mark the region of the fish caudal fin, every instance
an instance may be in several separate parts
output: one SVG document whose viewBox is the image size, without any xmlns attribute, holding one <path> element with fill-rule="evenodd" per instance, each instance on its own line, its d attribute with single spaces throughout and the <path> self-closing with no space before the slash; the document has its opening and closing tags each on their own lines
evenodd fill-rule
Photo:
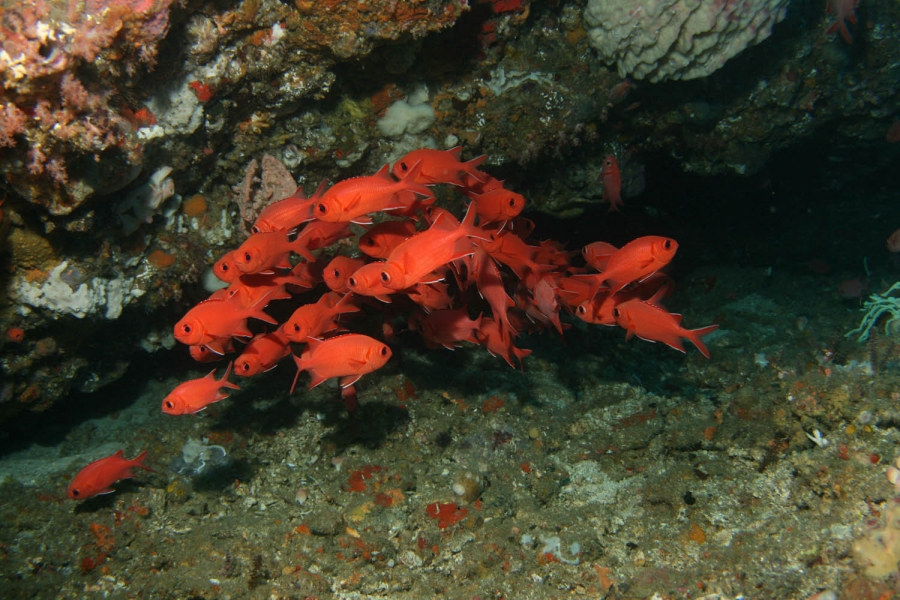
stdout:
<svg viewBox="0 0 900 600">
<path fill-rule="evenodd" d="M 692 330 L 687 330 L 683 336 L 690 340 L 707 359 L 710 359 L 710 354 L 702 339 L 705 335 L 709 334 L 718 329 L 719 325 L 715 324 L 710 326 Z"/>
<path fill-rule="evenodd" d="M 130 466 L 129 470 L 134 467 L 140 468 L 147 471 L 155 472 L 153 469 L 145 465 L 143 462 L 147 454 L 146 450 L 130 461 Z"/>
<path fill-rule="evenodd" d="M 218 381 L 220 387 L 226 387 L 231 389 L 240 390 L 240 387 L 236 384 L 232 383 L 228 381 L 228 377 L 232 371 L 233 365 L 233 360 L 227 366 L 225 374 Z"/>
</svg>

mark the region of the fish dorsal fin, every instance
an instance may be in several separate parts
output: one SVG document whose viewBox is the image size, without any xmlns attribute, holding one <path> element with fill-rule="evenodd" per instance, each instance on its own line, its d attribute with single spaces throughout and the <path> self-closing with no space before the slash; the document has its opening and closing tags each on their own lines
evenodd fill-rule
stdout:
<svg viewBox="0 0 900 600">
<path fill-rule="evenodd" d="M 387 162 L 373 177 L 379 177 L 384 179 L 392 183 L 395 183 L 395 180 L 391 174 L 390 170 L 390 166 Z"/>
</svg>

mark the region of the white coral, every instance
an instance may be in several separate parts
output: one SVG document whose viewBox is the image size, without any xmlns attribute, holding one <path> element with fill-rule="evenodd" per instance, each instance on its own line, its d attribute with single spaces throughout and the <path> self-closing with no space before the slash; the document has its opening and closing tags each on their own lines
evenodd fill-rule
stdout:
<svg viewBox="0 0 900 600">
<path fill-rule="evenodd" d="M 650 2 L 639 0 L 589 0 L 584 16 L 588 29 L 589 42 L 606 62 L 615 64 L 620 76 L 657 82 L 672 79 L 692 79 L 707 76 L 722 67 L 726 61 L 746 48 L 768 38 L 774 24 L 784 19 L 789 0 L 659 0 Z"/>
<path fill-rule="evenodd" d="M 117 207 L 117 213 L 126 236 L 137 230 L 142 223 L 151 223 L 157 210 L 163 202 L 174 195 L 175 191 L 174 183 L 169 177 L 173 169 L 169 167 L 162 167 L 153 174 L 145 184 L 134 190 Z"/>
<path fill-rule="evenodd" d="M 68 261 L 64 261 L 51 270 L 46 280 L 41 283 L 33 282 L 21 275 L 12 282 L 11 296 L 20 303 L 19 310 L 20 314 L 28 314 L 33 307 L 45 309 L 57 315 L 70 315 L 81 318 L 102 312 L 107 319 L 116 319 L 121 315 L 123 307 L 145 292 L 135 287 L 133 278 L 118 278 L 114 279 L 94 278 L 73 287 L 63 279 L 63 274 L 68 267 Z"/>
</svg>

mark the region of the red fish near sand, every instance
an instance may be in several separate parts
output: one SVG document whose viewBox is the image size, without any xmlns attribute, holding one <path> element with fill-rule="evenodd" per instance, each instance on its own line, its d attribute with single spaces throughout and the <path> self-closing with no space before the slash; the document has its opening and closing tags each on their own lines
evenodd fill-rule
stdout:
<svg viewBox="0 0 900 600">
<path fill-rule="evenodd" d="M 609 155 L 604 158 L 603 163 L 599 177 L 603 185 L 603 199 L 610 204 L 610 212 L 614 211 L 621 212 L 618 207 L 622 206 L 621 191 L 621 174 L 617 160 L 614 155 Z"/>
<path fill-rule="evenodd" d="M 142 464 L 148 452 L 144 451 L 132 460 L 125 459 L 123 450 L 119 450 L 114 454 L 91 463 L 82 469 L 71 481 L 67 487 L 66 495 L 68 499 L 81 500 L 98 495 L 110 493 L 114 491 L 110 486 L 120 479 L 125 479 L 135 477 L 132 469 L 136 467 L 152 472 L 154 470 Z"/>
<path fill-rule="evenodd" d="M 345 388 L 354 384 L 362 375 L 373 372 L 385 365 L 392 355 L 390 348 L 385 344 L 365 335 L 357 334 L 346 334 L 322 341 L 312 338 L 307 338 L 308 348 L 299 358 L 294 354 L 294 359 L 298 369 L 298 376 L 301 371 L 308 371 L 312 377 L 309 389 L 314 388 L 329 378 L 340 377 L 340 387 Z M 296 377 L 290 391 L 292 392 L 296 383 Z"/>
<path fill-rule="evenodd" d="M 710 358 L 709 352 L 701 338 L 717 329 L 719 325 L 713 325 L 699 329 L 689 330 L 681 327 L 681 315 L 670 313 L 638 298 L 634 298 L 621 303 L 613 309 L 613 314 L 618 325 L 626 330 L 628 339 L 635 335 L 647 341 L 664 343 L 672 348 L 684 353 L 682 338 L 687 338 L 697 347 L 706 358 Z"/>
<path fill-rule="evenodd" d="M 206 408 L 210 404 L 229 397 L 222 391 L 222 387 L 238 390 L 238 386 L 228 381 L 228 377 L 231 371 L 233 363 L 229 363 L 225 373 L 221 379 L 215 380 L 215 369 L 204 377 L 186 381 L 177 386 L 162 402 L 162 411 L 167 414 L 174 415 L 194 414 Z"/>
</svg>

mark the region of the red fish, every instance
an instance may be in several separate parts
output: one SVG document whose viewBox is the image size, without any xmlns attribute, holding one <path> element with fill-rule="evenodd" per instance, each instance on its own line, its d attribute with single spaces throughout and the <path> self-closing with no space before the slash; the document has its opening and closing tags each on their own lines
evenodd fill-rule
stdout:
<svg viewBox="0 0 900 600">
<path fill-rule="evenodd" d="M 627 331 L 626 339 L 630 339 L 634 335 L 651 342 L 661 342 L 681 352 L 685 352 L 681 338 L 689 339 L 701 352 L 706 358 L 710 358 L 710 354 L 701 338 L 717 329 L 719 325 L 713 325 L 699 329 L 689 330 L 681 327 L 681 315 L 669 313 L 663 309 L 636 298 L 621 303 L 613 309 L 613 314 L 618 325 Z"/>
<path fill-rule="evenodd" d="M 289 319 L 285 322 L 284 329 L 285 334 L 290 341 L 299 343 L 307 341 L 307 337 L 318 337 L 337 328 L 335 320 L 341 314 L 360 311 L 358 307 L 351 302 L 351 294 L 343 295 L 333 292 L 324 295 L 315 303 L 302 306 L 295 310 Z"/>
<path fill-rule="evenodd" d="M 828 0 L 827 4 L 826 13 L 833 13 L 836 17 L 835 23 L 828 29 L 827 33 L 832 34 L 837 30 L 847 44 L 852 44 L 852 38 L 846 24 L 848 22 L 855 25 L 857 22 L 854 10 L 858 5 L 858 0 Z"/>
<path fill-rule="evenodd" d="M 348 292 L 347 280 L 354 272 L 365 264 L 364 260 L 341 255 L 336 255 L 326 266 L 323 272 L 323 280 L 327 287 L 331 290 L 342 294 Z"/>
<path fill-rule="evenodd" d="M 255 318 L 274 325 L 279 324 L 263 311 L 261 305 L 241 306 L 242 292 L 231 298 L 211 298 L 203 301 L 192 308 L 174 327 L 174 336 L 178 341 L 187 345 L 208 344 L 216 340 L 233 337 L 251 337 L 252 334 L 246 325 L 247 318 Z"/>
<path fill-rule="evenodd" d="M 542 315 L 546 317 L 558 332 L 561 336 L 563 333 L 563 327 L 559 317 L 559 313 L 560 305 L 558 295 L 558 286 L 550 276 L 544 276 L 538 281 L 533 291 L 534 301 L 535 305 Z"/>
<path fill-rule="evenodd" d="M 166 396 L 162 403 L 162 411 L 167 414 L 174 415 L 194 414 L 206 408 L 210 404 L 229 397 L 222 391 L 223 387 L 237 390 L 241 389 L 236 385 L 231 383 L 227 380 L 232 368 L 232 363 L 229 363 L 225 373 L 221 379 L 215 380 L 215 369 L 204 377 L 193 379 L 182 383 Z"/>
<path fill-rule="evenodd" d="M 307 339 L 308 349 L 299 357 L 293 356 L 298 369 L 298 376 L 301 371 L 308 371 L 312 377 L 309 389 L 313 388 L 330 378 L 340 377 L 340 387 L 345 388 L 354 384 L 363 375 L 381 368 L 391 357 L 391 350 L 386 344 L 367 336 L 359 334 L 346 334 L 322 341 L 311 338 Z"/>
<path fill-rule="evenodd" d="M 285 335 L 282 327 L 272 332 L 255 336 L 247 345 L 241 354 L 234 362 L 234 371 L 236 375 L 243 377 L 250 377 L 273 369 L 280 360 L 291 354 L 290 340 Z"/>
<path fill-rule="evenodd" d="M 621 176 L 617 160 L 614 155 L 609 155 L 604 158 L 599 178 L 602 182 L 603 188 L 603 199 L 610 204 L 610 212 L 614 211 L 621 212 L 618 207 L 622 206 L 621 191 Z"/>
<path fill-rule="evenodd" d="M 383 266 L 381 279 L 385 286 L 394 290 L 401 290 L 424 281 L 427 275 L 442 266 L 472 253 L 471 243 L 468 249 L 459 250 L 456 246 L 458 241 L 463 240 L 468 236 L 479 235 L 472 230 L 475 218 L 474 206 L 470 205 L 464 221 L 458 225 L 451 223 L 449 219 L 438 218 L 430 228 L 410 238 L 395 248 Z"/>
<path fill-rule="evenodd" d="M 276 268 L 292 268 L 291 263 L 289 259 L 292 253 L 296 253 L 311 261 L 315 260 L 305 244 L 299 237 L 293 241 L 289 241 L 289 234 L 285 231 L 273 231 L 254 234 L 247 238 L 238 249 L 233 252 L 234 264 L 241 273 L 251 274 L 272 272 Z"/>
<path fill-rule="evenodd" d="M 469 271 L 474 277 L 476 286 L 480 295 L 489 304 L 494 319 L 506 333 L 516 333 L 509 321 L 508 314 L 509 309 L 513 307 L 514 303 L 507 293 L 499 270 L 496 264 L 483 249 L 477 248 L 469 262 Z"/>
<path fill-rule="evenodd" d="M 307 199 L 300 188 L 292 195 L 268 205 L 259 213 L 251 229 L 252 233 L 280 231 L 292 231 L 303 223 L 314 219 L 313 209 L 325 188 L 325 181 L 323 180 L 315 194 Z"/>
<path fill-rule="evenodd" d="M 386 259 L 397 245 L 401 243 L 416 233 L 416 228 L 413 221 L 385 221 L 374 226 L 359 238 L 358 246 L 361 252 L 374 259 Z"/>
<path fill-rule="evenodd" d="M 588 266 L 598 271 L 606 270 L 608 259 L 619 249 L 613 245 L 602 241 L 597 241 L 584 246 L 582 250 L 582 254 Z"/>
<path fill-rule="evenodd" d="M 666 265 L 671 261 L 678 248 L 678 244 L 674 239 L 658 236 L 644 236 L 631 241 L 608 257 L 606 268 L 602 273 L 593 275 L 578 275 L 574 278 L 592 281 L 595 293 L 604 282 L 608 285 L 610 294 L 614 294 L 630 283 L 642 280 Z"/>
<path fill-rule="evenodd" d="M 479 194 L 471 193 L 467 195 L 475 202 L 476 214 L 479 216 L 479 225 L 512 219 L 518 216 L 525 206 L 525 198 L 520 194 L 502 188 L 498 188 Z"/>
<path fill-rule="evenodd" d="M 481 328 L 482 319 L 480 315 L 474 320 L 470 319 L 466 308 L 460 309 L 448 309 L 436 310 L 425 316 L 419 324 L 419 328 L 428 347 L 435 348 L 442 346 L 449 349 L 459 346 L 459 342 L 469 341 L 475 344 L 480 343 L 474 334 Z"/>
<path fill-rule="evenodd" d="M 475 243 L 482 247 L 494 260 L 507 266 L 521 279 L 534 278 L 541 274 L 552 270 L 553 266 L 541 265 L 537 264 L 533 259 L 538 249 L 537 247 L 527 245 L 522 238 L 505 230 L 488 234 L 488 239 L 476 238 Z M 530 284 L 535 285 L 536 280 Z"/>
<path fill-rule="evenodd" d="M 308 223 L 298 234 L 295 243 L 311 251 L 327 247 L 339 240 L 353 235 L 348 222 L 328 222 L 319 220 L 315 220 Z M 298 252 L 302 256 L 306 256 L 302 252 Z"/>
<path fill-rule="evenodd" d="M 354 293 L 363 296 L 373 297 L 385 303 L 391 303 L 389 296 L 396 290 L 387 287 L 382 280 L 381 276 L 385 263 L 383 262 L 374 262 L 365 265 L 353 273 L 347 280 L 348 288 Z"/>
<path fill-rule="evenodd" d="M 421 166 L 416 178 L 417 182 L 423 184 L 436 184 L 440 183 L 461 186 L 467 186 L 468 177 L 478 182 L 485 182 L 489 176 L 475 168 L 487 159 L 487 155 L 483 155 L 464 163 L 460 161 L 461 147 L 456 147 L 446 151 L 431 149 L 422 149 L 414 150 L 398 160 L 394 165 L 392 171 L 394 175 L 399 178 L 411 172 L 417 163 Z"/>
<path fill-rule="evenodd" d="M 488 351 L 491 355 L 502 357 L 512 368 L 516 368 L 512 358 L 515 357 L 519 362 L 521 367 L 522 361 L 526 356 L 530 355 L 532 351 L 528 349 L 522 349 L 515 346 L 511 335 L 504 330 L 497 322 L 485 316 L 482 320 L 480 329 L 476 334 L 480 342 Z"/>
<path fill-rule="evenodd" d="M 448 292 L 449 285 L 439 282 L 433 282 L 431 283 L 420 283 L 414 286 L 406 293 L 410 299 L 427 312 L 450 308 L 454 302 Z M 440 275 L 436 277 L 444 277 Z"/>
<path fill-rule="evenodd" d="M 205 363 L 220 360 L 224 354 L 234 351 L 233 342 L 231 338 L 227 338 L 200 345 L 191 345 L 189 348 L 190 355 L 195 361 Z"/>
<path fill-rule="evenodd" d="M 316 204 L 314 210 L 314 218 L 329 222 L 343 222 L 372 223 L 371 219 L 367 215 L 380 211 L 387 211 L 408 208 L 419 197 L 433 198 L 428 188 L 416 181 L 420 169 L 419 165 L 414 165 L 398 182 L 391 176 L 387 164 L 374 175 L 352 178 L 339 182 L 325 192 Z"/>
<path fill-rule="evenodd" d="M 98 495 L 110 493 L 114 491 L 110 486 L 117 481 L 134 477 L 132 469 L 136 467 L 152 472 L 154 470 L 142 464 L 148 452 L 144 451 L 132 460 L 125 459 L 123 450 L 119 450 L 114 454 L 91 463 L 82 469 L 71 481 L 67 487 L 66 495 L 68 499 L 81 500 Z"/>
<path fill-rule="evenodd" d="M 227 283 L 231 283 L 237 279 L 240 276 L 241 272 L 236 266 L 234 262 L 234 251 L 229 251 L 213 264 L 213 272 L 220 280 Z"/>
</svg>

